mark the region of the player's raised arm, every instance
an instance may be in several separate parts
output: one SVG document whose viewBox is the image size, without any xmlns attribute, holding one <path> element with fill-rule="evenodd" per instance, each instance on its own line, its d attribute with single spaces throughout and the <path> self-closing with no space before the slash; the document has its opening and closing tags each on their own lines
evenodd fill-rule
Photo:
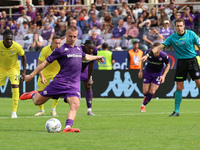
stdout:
<svg viewBox="0 0 200 150">
<path fill-rule="evenodd" d="M 25 79 L 26 83 L 27 82 L 31 81 L 32 78 L 41 71 L 47 66 L 50 64 L 45 60 L 44 62 L 43 62 L 39 65 L 37 67 L 31 74 L 26 76 Z"/>
<path fill-rule="evenodd" d="M 95 60 L 99 62 L 105 62 L 103 58 L 105 56 L 95 56 L 86 54 L 84 58 L 83 56 L 83 60 L 90 61 Z"/>
<path fill-rule="evenodd" d="M 142 57 L 140 60 L 144 62 L 145 61 L 146 61 L 148 57 L 153 55 L 157 52 L 163 49 L 164 47 L 164 45 L 162 44 L 158 46 L 157 46 L 152 49 L 152 51 L 151 51 Z"/>
</svg>

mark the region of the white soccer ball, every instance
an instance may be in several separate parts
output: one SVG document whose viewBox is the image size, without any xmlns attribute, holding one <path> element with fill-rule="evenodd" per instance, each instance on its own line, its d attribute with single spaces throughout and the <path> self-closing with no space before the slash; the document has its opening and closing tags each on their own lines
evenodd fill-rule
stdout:
<svg viewBox="0 0 200 150">
<path fill-rule="evenodd" d="M 52 118 L 48 120 L 47 121 L 45 125 L 45 128 L 48 133 L 56 133 L 60 132 L 60 131 L 62 127 L 61 123 L 58 119 L 54 118 Z"/>
</svg>

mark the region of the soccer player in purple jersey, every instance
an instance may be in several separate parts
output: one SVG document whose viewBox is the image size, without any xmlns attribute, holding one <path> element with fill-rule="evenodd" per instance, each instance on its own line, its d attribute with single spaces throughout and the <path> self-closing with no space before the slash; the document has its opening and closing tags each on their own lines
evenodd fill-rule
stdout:
<svg viewBox="0 0 200 150">
<path fill-rule="evenodd" d="M 169 58 L 168 57 L 167 53 L 163 52 L 164 51 L 160 51 L 156 53 L 154 53 L 156 54 L 148 58 L 147 64 L 146 66 L 143 75 L 143 70 L 146 60 L 144 63 L 142 60 L 141 65 L 141 67 L 139 71 L 138 77 L 141 79 L 143 78 L 143 93 L 145 96 L 142 104 L 140 108 L 141 113 L 142 112 L 146 112 L 145 107 L 151 100 L 153 97 L 158 88 L 159 88 L 160 84 L 164 83 L 165 79 L 166 76 L 170 68 Z M 153 48 L 161 44 L 159 43 L 154 43 Z M 149 50 L 145 52 L 147 53 L 151 51 L 152 50 Z M 163 70 L 164 66 L 165 66 L 164 73 Z M 163 71 L 163 74 L 162 73 Z"/>
<path fill-rule="evenodd" d="M 37 91 L 28 92 L 21 95 L 20 99 L 23 100 L 30 99 L 32 98 L 35 105 L 39 105 L 43 104 L 51 98 L 57 98 L 61 96 L 64 96 L 64 101 L 68 103 L 70 107 L 70 109 L 67 115 L 67 118 L 65 127 L 63 131 L 64 132 L 80 132 L 80 129 L 76 128 L 72 128 L 73 123 L 75 119 L 77 112 L 78 109 L 80 105 L 80 79 L 82 64 L 82 60 L 91 61 L 95 60 L 99 61 L 104 62 L 103 57 L 104 56 L 94 56 L 86 54 L 83 52 L 81 47 L 75 46 L 75 42 L 77 38 L 78 34 L 78 29 L 74 26 L 69 26 L 66 32 L 66 43 L 62 46 L 54 50 L 49 57 L 36 68 L 31 74 L 26 76 L 25 78 L 26 82 L 29 82 L 34 76 L 51 63 L 55 60 L 57 60 L 60 65 L 61 68 L 59 72 L 55 77 L 53 81 L 40 93 L 37 93 Z"/>
<path fill-rule="evenodd" d="M 86 91 L 85 95 L 87 107 L 87 114 L 90 115 L 94 116 L 96 114 L 92 113 L 91 107 L 92 109 L 92 103 L 93 95 L 92 86 L 93 82 L 92 77 L 92 73 L 94 66 L 94 61 L 82 61 L 81 79 L 82 82 L 83 80 L 85 87 Z M 91 40 L 86 40 L 85 44 L 82 47 L 81 45 L 83 52 L 85 52 L 87 54 L 93 55 L 97 55 L 97 47 L 95 47 L 95 43 Z"/>
</svg>

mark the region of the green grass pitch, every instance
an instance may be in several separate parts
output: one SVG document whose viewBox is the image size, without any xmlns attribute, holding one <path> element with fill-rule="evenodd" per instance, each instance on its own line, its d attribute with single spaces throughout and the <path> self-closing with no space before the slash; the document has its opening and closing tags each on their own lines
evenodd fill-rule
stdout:
<svg viewBox="0 0 200 150">
<path fill-rule="evenodd" d="M 81 129 L 80 133 L 47 133 L 45 129 L 45 124 L 48 119 L 51 118 L 50 111 L 52 103 L 50 99 L 45 105 L 46 116 L 34 117 L 34 115 L 39 109 L 39 107 L 35 106 L 31 100 L 23 101 L 19 101 L 18 112 L 17 114 L 19 118 L 11 120 L 12 102 L 11 98 L 0 98 L 0 149 L 3 150 L 139 150 L 143 149 L 152 150 L 196 150 L 200 149 L 200 125 L 199 127 L 200 119 L 200 99 L 183 99 L 180 110 L 180 117 L 168 117 L 172 112 L 174 108 L 174 99 L 153 99 L 146 108 L 147 113 L 141 113 L 139 110 L 142 99 L 128 98 L 93 98 L 93 111 L 97 116 L 87 116 L 87 110 L 85 100 L 85 98 L 82 98 L 80 107 L 75 121 L 73 127 Z M 61 121 L 63 130 L 66 120 L 66 115 L 70 107 L 61 99 L 57 106 L 58 119 Z"/>
</svg>

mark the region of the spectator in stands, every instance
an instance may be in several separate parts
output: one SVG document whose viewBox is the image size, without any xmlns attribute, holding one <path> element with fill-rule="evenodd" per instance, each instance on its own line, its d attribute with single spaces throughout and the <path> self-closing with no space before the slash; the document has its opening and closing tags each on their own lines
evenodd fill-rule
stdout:
<svg viewBox="0 0 200 150">
<path fill-rule="evenodd" d="M 27 31 L 27 34 L 33 34 L 37 31 L 37 27 L 35 23 L 32 21 L 31 22 L 30 21 L 28 25 L 29 27 Z"/>
<path fill-rule="evenodd" d="M 29 22 L 25 21 L 22 23 L 22 27 L 21 25 L 20 28 L 17 33 L 17 37 L 18 36 L 22 35 L 23 36 L 27 33 L 28 29 L 28 23 Z"/>
<path fill-rule="evenodd" d="M 107 12 L 108 15 L 111 15 L 111 13 L 107 11 L 107 4 L 104 2 L 103 1 L 101 5 L 102 7 L 102 8 L 99 12 L 98 16 L 99 20 L 101 17 L 104 17 L 104 13 Z"/>
<path fill-rule="evenodd" d="M 77 6 L 75 7 L 74 8 L 75 12 L 79 13 L 84 7 L 83 6 L 79 7 Z M 78 0 L 76 3 L 76 5 L 83 5 L 81 0 Z"/>
<path fill-rule="evenodd" d="M 167 15 L 167 20 L 171 20 L 170 19 L 173 13 L 173 9 L 175 8 L 174 2 L 170 2 L 170 5 L 169 3 L 168 7 L 165 8 L 165 12 Z"/>
<path fill-rule="evenodd" d="M 26 10 L 27 12 L 28 10 L 28 6 L 31 5 L 32 7 L 32 12 L 36 12 L 36 10 L 33 4 L 31 4 L 30 0 L 26 0 L 24 7 Z"/>
<path fill-rule="evenodd" d="M 170 22 L 167 20 L 164 21 L 164 26 L 160 29 L 160 33 L 163 37 L 164 42 L 168 36 L 169 37 L 172 33 L 173 35 L 173 31 L 170 27 Z"/>
<path fill-rule="evenodd" d="M 60 28 L 58 29 L 56 35 L 60 36 L 61 40 L 63 40 L 67 37 L 65 37 L 66 29 L 66 24 L 63 22 L 62 21 L 59 25 Z"/>
<path fill-rule="evenodd" d="M 60 11 L 60 16 L 57 17 L 57 19 L 60 18 L 62 22 L 64 22 L 65 24 L 67 17 L 65 15 L 65 10 L 63 9 L 61 10 Z"/>
<path fill-rule="evenodd" d="M 194 19 L 194 29 L 197 35 L 199 35 L 200 33 L 200 12 L 198 12 Z"/>
<path fill-rule="evenodd" d="M 101 27 L 101 23 L 97 20 L 97 16 L 94 12 L 92 15 L 91 13 L 91 17 L 92 21 L 89 22 L 89 28 L 92 29 L 94 24 L 96 24 L 99 30 Z"/>
<path fill-rule="evenodd" d="M 114 60 L 113 54 L 112 52 L 108 50 L 108 44 L 106 42 L 102 44 L 102 49 L 100 52 L 99 50 L 97 56 L 104 56 L 104 58 L 105 62 L 103 63 L 98 63 L 98 69 L 101 70 L 112 70 L 113 66 L 114 62 L 115 64 L 115 58 Z"/>
<path fill-rule="evenodd" d="M 44 19 L 43 22 L 43 26 L 44 24 L 44 23 L 48 21 L 49 23 L 50 21 L 51 26 L 52 26 L 56 27 L 54 26 L 57 22 L 57 18 L 54 14 L 54 12 L 53 8 L 49 8 L 48 13 Z"/>
<path fill-rule="evenodd" d="M 88 40 L 90 40 L 94 41 L 95 45 L 98 49 L 100 49 L 102 45 L 102 37 L 101 39 L 100 35 L 98 35 L 96 30 L 94 30 L 93 29 L 92 34 L 93 35 L 89 36 Z"/>
<path fill-rule="evenodd" d="M 143 11 L 142 14 L 143 15 L 140 15 L 136 21 L 136 25 L 138 25 L 143 22 L 146 21 L 147 17 L 148 19 L 149 13 L 147 11 Z"/>
<path fill-rule="evenodd" d="M 178 11 L 177 7 L 176 9 L 175 7 L 173 10 L 173 13 L 171 17 L 170 16 L 170 21 L 173 21 L 175 18 L 175 16 Z"/>
<path fill-rule="evenodd" d="M 181 17 L 181 13 L 177 12 L 175 16 L 175 18 L 171 23 L 171 29 L 174 31 L 172 32 L 176 32 L 175 25 L 175 20 L 180 18 Z"/>
<path fill-rule="evenodd" d="M 136 2 L 135 5 L 132 6 L 132 11 L 131 9 L 133 16 L 136 18 L 134 19 L 138 19 L 140 16 L 140 14 L 141 16 L 143 11 L 148 11 L 143 7 L 144 6 L 139 3 L 141 2 Z"/>
<path fill-rule="evenodd" d="M 158 22 L 158 18 L 157 17 L 155 8 L 153 7 L 151 10 L 150 14 L 149 14 L 148 18 L 151 22 L 151 26 L 154 27 L 155 27 L 159 24 L 157 24 Z"/>
<path fill-rule="evenodd" d="M 149 50 L 150 49 L 151 49 L 154 43 L 157 42 L 162 43 L 163 41 L 163 37 L 155 27 L 152 27 L 150 30 L 145 32 L 143 36 L 143 40 L 144 40 L 146 46 L 147 44 Z"/>
<path fill-rule="evenodd" d="M 79 13 L 79 16 L 77 20 L 77 26 L 79 26 L 82 31 L 83 35 L 84 34 L 88 33 L 89 28 L 89 24 L 88 26 L 89 22 L 85 19 L 84 14 L 82 11 Z"/>
<path fill-rule="evenodd" d="M 118 9 L 115 9 L 113 13 L 114 14 L 112 18 L 112 25 L 115 27 L 119 26 L 118 25 L 118 21 L 121 19 L 123 19 L 123 17 L 119 15 Z"/>
<path fill-rule="evenodd" d="M 78 17 L 74 9 L 72 9 L 70 13 L 67 17 L 66 22 L 67 20 L 67 26 L 70 26 L 70 22 L 71 22 L 70 18 L 75 19 L 79 18 Z"/>
<path fill-rule="evenodd" d="M 20 16 L 17 20 L 17 25 L 18 29 L 22 28 L 23 25 L 22 25 L 24 21 L 28 22 L 28 24 L 31 20 L 31 17 L 30 17 L 26 15 L 26 11 L 24 8 L 21 12 L 21 18 Z"/>
<path fill-rule="evenodd" d="M 42 20 L 40 12 L 37 12 L 36 15 L 35 23 L 37 27 L 38 30 L 41 30 L 43 22 L 43 18 Z"/>
<path fill-rule="evenodd" d="M 96 4 L 94 3 L 91 4 L 91 8 L 88 13 L 89 15 L 90 13 L 90 11 L 95 11 L 93 12 L 97 15 L 95 16 L 98 16 L 99 12 L 96 8 Z"/>
<path fill-rule="evenodd" d="M 164 10 L 161 10 L 160 14 L 160 18 L 158 20 L 158 24 L 161 28 L 164 24 L 164 21 L 167 20 L 168 20 L 167 15 Z"/>
<path fill-rule="evenodd" d="M 55 33 L 57 36 L 58 31 L 60 28 L 60 23 L 65 23 L 63 22 L 62 22 L 61 18 L 58 18 L 57 21 L 57 23 L 54 29 L 55 29 Z M 66 25 L 66 23 L 64 24 Z M 68 26 L 66 26 L 66 27 L 67 27 Z"/>
<path fill-rule="evenodd" d="M 6 30 L 6 24 L 5 19 L 1 19 L 0 22 L 0 34 L 2 35 L 5 30 Z"/>
<path fill-rule="evenodd" d="M 125 34 L 124 35 L 125 39 L 130 40 L 130 39 L 137 38 L 139 34 L 139 30 L 136 25 L 136 22 L 135 21 L 131 21 L 131 27 L 128 29 L 127 29 Z"/>
<path fill-rule="evenodd" d="M 138 25 L 139 27 L 139 33 L 140 33 L 138 37 L 138 38 L 142 44 L 143 40 L 143 34 L 147 31 L 148 31 L 148 33 L 151 28 L 151 22 L 148 18 L 146 21 L 144 21 Z M 148 48 L 146 50 L 149 48 L 145 47 Z"/>
<path fill-rule="evenodd" d="M 43 16 L 41 16 L 43 19 L 48 12 L 49 7 L 47 4 L 46 6 L 44 0 L 38 0 L 38 5 L 43 7 L 36 8 L 38 9 L 35 11 L 38 12 Z"/>
<path fill-rule="evenodd" d="M 123 17 L 127 17 L 125 16 L 130 15 L 130 11 L 131 12 L 126 2 L 123 2 L 122 5 L 122 7 L 119 7 L 118 11 L 119 9 L 119 15 L 121 15 Z"/>
<path fill-rule="evenodd" d="M 28 5 L 28 11 L 26 13 L 27 16 L 31 17 L 31 21 L 35 21 L 36 17 L 35 14 L 36 13 L 32 11 L 32 5 Z"/>
<path fill-rule="evenodd" d="M 191 12 L 190 14 L 190 9 L 188 5 L 185 9 L 184 14 L 182 14 L 181 18 L 184 19 L 185 23 L 185 29 L 188 29 L 193 30 L 194 28 L 194 22 L 193 21 L 195 17 Z"/>
<path fill-rule="evenodd" d="M 140 3 L 145 10 L 148 11 L 149 9 L 147 3 L 146 4 L 145 0 L 140 0 Z"/>
<path fill-rule="evenodd" d="M 107 16 L 104 18 L 104 22 L 102 24 L 101 31 L 103 35 L 107 34 L 108 33 L 112 33 L 112 30 L 114 26 L 112 24 L 112 20 L 111 16 Z"/>
<path fill-rule="evenodd" d="M 16 36 L 18 31 L 18 30 L 17 26 L 13 23 L 13 19 L 11 18 L 8 19 L 8 25 L 7 23 L 6 29 L 8 29 L 12 30 L 14 36 Z"/>
<path fill-rule="evenodd" d="M 4 19 L 6 23 L 8 22 L 9 16 L 8 17 L 6 11 L 2 11 L 1 14 L 0 19 Z"/>
<path fill-rule="evenodd" d="M 50 26 L 50 22 L 48 21 L 46 21 L 44 27 L 41 31 L 41 35 L 43 39 L 43 40 L 47 40 L 49 44 L 52 40 L 53 36 L 55 32 L 54 28 Z"/>
<path fill-rule="evenodd" d="M 158 5 L 158 10 L 160 11 L 164 10 L 166 6 L 162 4 L 160 5 Z M 158 0 L 158 3 L 164 3 L 166 1 L 164 0 Z M 156 4 L 154 7 L 156 8 Z"/>
<path fill-rule="evenodd" d="M 114 40 L 118 40 L 116 41 L 120 40 L 120 45 L 119 46 L 123 47 L 125 43 L 121 43 L 123 42 L 122 38 L 123 36 L 126 32 L 126 28 L 124 27 L 123 26 L 124 22 L 123 19 L 119 19 L 118 24 L 118 25 L 116 28 L 115 26 L 112 32 L 112 39 Z"/>
<path fill-rule="evenodd" d="M 78 30 L 78 34 L 77 39 L 81 39 L 82 35 L 82 31 L 80 27 L 78 26 L 77 25 L 77 21 L 74 19 L 73 19 L 70 24 L 72 26 L 76 26 Z"/>
<path fill-rule="evenodd" d="M 104 18 L 107 16 L 109 16 L 109 14 L 106 10 L 103 15 L 104 16 L 99 18 L 99 22 L 102 24 L 104 22 Z"/>
<path fill-rule="evenodd" d="M 30 45 L 30 51 L 32 52 L 37 51 L 41 51 L 43 47 L 43 39 L 40 35 L 40 34 L 36 32 L 36 33 L 33 34 L 33 40 Z"/>
<path fill-rule="evenodd" d="M 102 3 L 102 0 L 96 0 L 95 4 L 96 6 L 96 8 L 98 11 L 102 10 L 102 5 L 101 7 Z M 97 5 L 98 5 L 98 6 L 97 7 Z"/>
<path fill-rule="evenodd" d="M 113 13 L 116 8 L 117 10 L 117 6 L 113 6 L 114 3 L 115 5 L 114 0 L 108 0 L 108 4 L 110 4 L 110 6 L 107 6 L 107 8 L 108 12 Z"/>
<path fill-rule="evenodd" d="M 140 69 L 141 65 L 140 59 L 141 59 L 143 55 L 143 51 L 139 49 L 139 41 L 137 40 L 133 42 L 133 49 L 132 49 L 128 51 L 128 55 L 127 57 L 128 59 L 127 64 L 127 68 L 130 69 Z"/>
<path fill-rule="evenodd" d="M 127 20 L 128 21 L 124 22 L 123 27 L 127 28 L 126 29 L 126 31 L 131 27 L 131 23 L 132 19 L 131 15 L 129 15 L 127 16 Z"/>
</svg>

